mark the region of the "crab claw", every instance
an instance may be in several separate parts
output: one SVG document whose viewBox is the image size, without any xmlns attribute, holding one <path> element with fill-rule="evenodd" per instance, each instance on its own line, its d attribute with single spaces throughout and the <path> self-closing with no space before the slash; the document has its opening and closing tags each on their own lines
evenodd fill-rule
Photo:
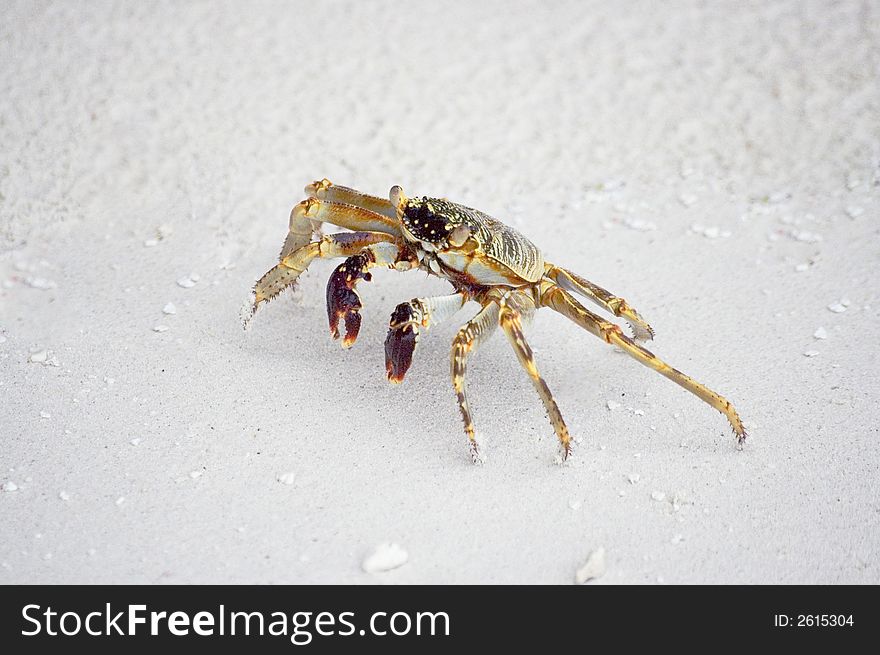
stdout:
<svg viewBox="0 0 880 655">
<path fill-rule="evenodd" d="M 412 362 L 413 355 L 418 341 L 420 318 L 411 303 L 400 303 L 392 314 L 389 329 L 385 343 L 386 367 L 387 377 L 390 382 L 398 384 L 402 382 Z"/>
<path fill-rule="evenodd" d="M 357 338 L 361 323 L 361 317 L 358 311 L 363 307 L 360 298 L 355 289 L 356 284 L 361 279 L 371 281 L 371 275 L 367 270 L 367 258 L 363 255 L 355 255 L 349 258 L 335 269 L 328 282 L 326 295 L 327 299 L 327 308 L 330 330 L 334 339 L 338 339 L 340 335 L 339 324 L 341 319 L 345 324 L 345 333 L 341 344 L 345 348 L 349 348 L 353 345 Z"/>
</svg>

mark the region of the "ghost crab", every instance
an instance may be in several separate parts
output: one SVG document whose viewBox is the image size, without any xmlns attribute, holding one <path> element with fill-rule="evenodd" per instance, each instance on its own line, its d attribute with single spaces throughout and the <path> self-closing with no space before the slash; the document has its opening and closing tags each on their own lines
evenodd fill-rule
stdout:
<svg viewBox="0 0 880 655">
<path fill-rule="evenodd" d="M 571 455 L 571 436 L 549 388 L 540 375 L 523 331 L 523 322 L 539 308 L 548 307 L 699 397 L 726 416 L 740 445 L 747 436 L 741 420 L 731 402 L 664 362 L 637 342 L 653 339 L 653 330 L 628 302 L 570 271 L 545 261 L 539 249 L 518 231 L 479 211 L 439 198 L 407 198 L 399 185 L 391 188 L 388 200 L 358 192 L 323 179 L 306 186 L 307 199 L 294 206 L 279 262 L 256 283 L 249 321 L 258 307 L 292 285 L 315 258 L 347 258 L 331 274 L 326 294 L 330 330 L 334 338 L 340 338 L 340 322 L 344 325 L 343 347 L 352 347 L 359 333 L 361 302 L 356 289 L 359 280 L 371 280 L 370 268 L 385 267 L 403 271 L 419 269 L 449 280 L 455 292 L 450 295 L 415 299 L 399 304 L 393 312 L 385 344 L 386 373 L 390 382 L 401 383 L 410 366 L 421 334 L 456 313 L 470 299 L 482 307 L 458 332 L 452 343 L 451 375 L 473 462 L 482 462 L 465 386 L 468 357 L 500 325 L 542 401 L 557 436 L 562 461 Z M 627 337 L 619 326 L 586 309 L 574 296 L 586 298 L 630 325 L 634 338 Z M 351 231 L 322 236 L 320 229 L 325 222 Z"/>
</svg>

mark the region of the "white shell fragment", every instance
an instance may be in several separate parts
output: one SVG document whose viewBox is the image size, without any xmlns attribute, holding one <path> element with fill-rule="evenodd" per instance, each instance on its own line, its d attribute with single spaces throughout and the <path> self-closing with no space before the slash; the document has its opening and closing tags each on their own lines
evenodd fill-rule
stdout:
<svg viewBox="0 0 880 655">
<path fill-rule="evenodd" d="M 280 483 L 286 485 L 292 485 L 295 480 L 295 474 L 292 472 L 287 472 L 276 475 L 276 480 Z"/>
<path fill-rule="evenodd" d="M 199 276 L 195 274 L 190 274 L 190 275 L 182 277 L 177 280 L 177 285 L 183 288 L 190 288 L 194 287 L 199 279 Z"/>
<path fill-rule="evenodd" d="M 173 303 L 169 302 L 164 306 L 162 310 L 163 314 L 168 315 L 172 315 L 176 314 L 176 308 Z"/>
<path fill-rule="evenodd" d="M 373 553 L 364 559 L 362 566 L 363 570 L 368 573 L 378 573 L 393 570 L 405 564 L 408 560 L 408 553 L 399 544 L 387 542 L 377 546 Z"/>
<path fill-rule="evenodd" d="M 57 357 L 53 355 L 52 351 L 46 349 L 42 349 L 30 354 L 28 360 L 31 363 L 38 363 L 47 366 L 59 367 L 60 365 Z"/>
<path fill-rule="evenodd" d="M 583 566 L 578 569 L 576 573 L 575 580 L 577 584 L 581 585 L 591 580 L 597 579 L 603 576 L 606 572 L 605 551 L 603 547 L 599 547 L 590 554 Z"/>
<path fill-rule="evenodd" d="M 813 337 L 818 340 L 822 340 L 827 339 L 827 332 L 824 327 L 820 327 L 813 333 Z"/>
</svg>

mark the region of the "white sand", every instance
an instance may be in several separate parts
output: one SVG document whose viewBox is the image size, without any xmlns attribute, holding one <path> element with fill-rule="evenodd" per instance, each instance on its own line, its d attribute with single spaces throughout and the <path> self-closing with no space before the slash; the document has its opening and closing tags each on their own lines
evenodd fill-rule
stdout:
<svg viewBox="0 0 880 655">
<path fill-rule="evenodd" d="M 593 583 L 880 583 L 878 360 L 880 169 L 880 11 L 872 2 L 667 3 L 462 4 L 444 10 L 366 3 L 57 3 L 5 2 L 0 52 L 0 582 L 376 582 L 360 565 L 379 543 L 395 542 L 410 554 L 406 565 L 381 575 L 380 582 L 571 583 L 586 554 L 604 546 L 607 572 Z M 364 324 L 358 344 L 347 353 L 328 337 L 323 299 L 330 263 L 315 264 L 300 289 L 263 309 L 245 334 L 238 313 L 254 280 L 273 264 L 304 183 L 322 177 L 378 194 L 398 182 L 411 194 L 441 195 L 481 208 L 524 230 L 556 261 L 627 297 L 658 330 L 652 350 L 734 401 L 753 433 L 740 453 L 721 414 L 548 310 L 528 330 L 539 364 L 579 442 L 572 466 L 554 466 L 555 438 L 537 398 L 503 337 L 495 336 L 472 361 L 469 385 L 478 429 L 490 441 L 486 466 L 471 466 L 448 376 L 448 343 L 471 307 L 424 339 L 404 386 L 385 383 L 382 346 L 389 314 L 397 302 L 447 288 L 423 275 L 382 272 L 362 287 Z"/>
</svg>

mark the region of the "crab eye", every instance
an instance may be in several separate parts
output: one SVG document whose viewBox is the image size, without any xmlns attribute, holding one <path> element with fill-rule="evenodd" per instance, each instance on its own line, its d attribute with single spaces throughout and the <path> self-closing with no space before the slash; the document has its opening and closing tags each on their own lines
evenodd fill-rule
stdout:
<svg viewBox="0 0 880 655">
<path fill-rule="evenodd" d="M 471 235 L 471 230 L 465 225 L 457 225 L 449 234 L 448 241 L 452 246 L 461 247 Z"/>
<path fill-rule="evenodd" d="M 404 205 L 406 203 L 407 199 L 405 195 L 401 186 L 395 184 L 390 190 L 389 195 L 389 199 L 393 207 L 397 209 Z"/>
</svg>

